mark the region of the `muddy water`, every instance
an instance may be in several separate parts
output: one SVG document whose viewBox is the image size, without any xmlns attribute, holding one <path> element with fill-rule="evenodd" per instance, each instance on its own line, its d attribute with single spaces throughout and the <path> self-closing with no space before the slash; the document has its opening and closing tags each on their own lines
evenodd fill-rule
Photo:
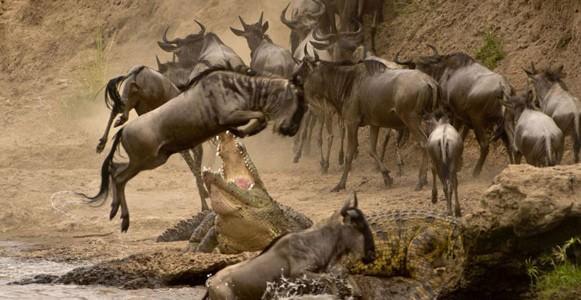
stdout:
<svg viewBox="0 0 581 300">
<path fill-rule="evenodd" d="M 206 289 L 200 287 L 190 288 L 152 289 L 124 290 L 116 288 L 100 286 L 51 285 L 43 285 L 39 284 L 27 285 L 8 285 L 8 283 L 14 281 L 32 277 L 39 274 L 44 274 L 61 275 L 77 267 L 84 266 L 81 264 L 70 264 L 39 260 L 22 260 L 17 258 L 5 257 L 0 257 L 0 299 L 201 299 Z M 17 243 L 1 241 L 0 247 L 18 247 Z"/>
</svg>

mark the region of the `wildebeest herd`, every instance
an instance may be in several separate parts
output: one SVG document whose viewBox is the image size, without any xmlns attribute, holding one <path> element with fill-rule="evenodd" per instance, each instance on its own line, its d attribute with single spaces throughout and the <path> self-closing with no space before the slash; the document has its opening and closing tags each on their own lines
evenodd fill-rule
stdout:
<svg viewBox="0 0 581 300">
<path fill-rule="evenodd" d="M 251 52 L 250 66 L 246 65 L 237 53 L 196 19 L 200 30 L 183 38 L 168 39 L 168 26 L 158 44 L 161 49 L 172 54 L 172 61 L 162 63 L 156 56 L 157 70 L 144 66 L 134 66 L 127 74 L 111 79 L 107 85 L 105 99 L 111 113 L 105 132 L 97 147 L 97 152 L 103 151 L 112 125 L 123 126 L 115 135 L 112 147 L 102 166 L 100 192 L 94 197 L 88 197 L 92 203 L 105 201 L 111 184 L 113 198 L 110 219 L 121 209 L 122 232 L 129 228 L 129 214 L 124 191 L 126 183 L 143 170 L 153 169 L 165 163 L 170 155 L 180 152 L 196 178 L 202 210 L 209 209 L 206 200 L 208 194 L 201 180 L 202 143 L 227 130 L 239 137 L 251 136 L 265 129 L 268 121 L 273 120 L 275 131 L 286 136 L 296 136 L 294 162 L 298 161 L 315 128 L 319 128 L 318 143 L 321 155 L 321 171 L 327 172 L 335 129 L 332 121 L 337 121 L 341 138 L 339 163 L 344 164 L 341 179 L 331 191 L 346 189 L 348 176 L 358 151 L 358 129 L 365 126 L 370 128 L 370 153 L 388 188 L 393 184 L 391 172 L 383 162 L 385 143 L 378 154 L 377 145 L 380 127 L 387 129 L 386 142 L 392 129 L 398 132 L 398 147 L 408 134 L 420 146 L 422 157 L 416 190 L 427 184 L 427 171 L 431 160 L 433 179 L 432 201 L 437 202 L 436 176 L 442 182 L 449 215 L 460 216 L 457 172 L 461 169 L 464 143 L 469 130 L 473 130 L 481 151 L 473 172 L 474 177 L 480 174 L 492 142 L 502 140 L 510 163 L 519 163 L 523 154 L 527 163 L 538 167 L 558 165 L 563 155 L 565 136 L 572 136 L 574 161 L 578 163 L 581 144 L 580 101 L 571 94 L 563 80 L 563 66 L 537 70 L 533 64 L 524 70 L 528 78 L 528 87 L 519 96 L 504 75 L 493 72 L 464 52 L 441 54 L 430 44 L 431 55 L 402 60 L 399 52 L 392 62 L 376 56 L 376 27 L 383 19 L 383 0 L 292 0 L 281 13 L 280 19 L 290 30 L 290 50 L 275 44 L 268 35 L 269 24 L 261 13 L 256 23 L 248 23 L 240 16 L 240 29 L 230 28 L 234 34 L 245 39 Z M 112 158 L 121 144 L 128 155 L 128 162 L 114 162 Z M 132 109 L 140 116 L 125 124 Z M 347 135 L 347 151 L 343 154 L 343 138 Z M 365 41 L 366 32 L 371 33 L 370 42 Z M 326 148 L 323 141 L 324 130 L 327 134 Z"/>
</svg>

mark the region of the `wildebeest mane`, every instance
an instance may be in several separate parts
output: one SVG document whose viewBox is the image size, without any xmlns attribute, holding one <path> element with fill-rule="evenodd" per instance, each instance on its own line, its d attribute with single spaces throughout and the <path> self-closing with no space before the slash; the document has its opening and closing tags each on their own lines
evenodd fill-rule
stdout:
<svg viewBox="0 0 581 300">
<path fill-rule="evenodd" d="M 110 109 L 116 111 L 117 113 L 121 113 L 124 106 L 120 94 L 119 96 L 118 88 L 123 82 L 125 80 L 131 76 L 139 74 L 146 66 L 141 65 L 128 73 L 129 74 L 119 76 L 112 79 L 107 83 L 106 87 L 106 91 L 104 97 L 106 106 Z"/>
<path fill-rule="evenodd" d="M 472 64 L 477 61 L 469 55 L 463 52 L 457 52 L 455 53 L 449 54 L 444 56 L 444 58 L 446 62 L 447 67 L 451 69 L 458 69 Z"/>
</svg>

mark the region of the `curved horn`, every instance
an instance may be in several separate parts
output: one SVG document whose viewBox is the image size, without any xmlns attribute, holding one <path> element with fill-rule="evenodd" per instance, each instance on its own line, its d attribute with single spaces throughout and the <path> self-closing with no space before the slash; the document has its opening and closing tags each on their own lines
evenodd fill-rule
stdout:
<svg viewBox="0 0 581 300">
<path fill-rule="evenodd" d="M 304 51 L 304 57 L 308 57 L 310 56 L 308 52 L 308 45 L 305 44 Z"/>
<path fill-rule="evenodd" d="M 263 16 L 264 12 L 262 11 L 259 19 L 258 24 L 262 25 L 263 20 Z"/>
<path fill-rule="evenodd" d="M 320 35 L 320 29 L 317 25 L 317 28 L 314 30 L 312 35 L 315 40 L 318 41 L 332 41 L 336 39 L 336 34 L 332 33 L 331 33 Z"/>
<path fill-rule="evenodd" d="M 413 64 L 413 62 L 412 60 L 408 60 L 404 61 L 399 60 L 399 57 L 402 51 L 403 50 L 399 50 L 396 55 L 394 59 L 394 62 L 401 65 L 409 65 Z"/>
<path fill-rule="evenodd" d="M 174 51 L 172 54 L 172 62 L 175 63 L 176 61 L 176 55 Z"/>
<path fill-rule="evenodd" d="M 427 44 L 428 49 L 429 48 L 433 51 L 433 55 L 438 56 L 439 56 L 438 50 L 433 45 L 429 44 Z"/>
<path fill-rule="evenodd" d="M 341 215 L 344 216 L 346 215 L 348 210 L 353 208 L 357 208 L 358 206 L 358 201 L 356 192 L 354 191 L 351 197 L 348 198 L 345 202 L 343 206 L 340 211 Z"/>
<path fill-rule="evenodd" d="M 206 31 L 206 27 L 200 22 L 198 20 L 194 19 L 194 20 L 198 25 L 200 28 L 200 32 L 195 35 L 202 36 L 204 35 Z"/>
<path fill-rule="evenodd" d="M 291 29 L 293 29 L 293 30 L 298 26 L 298 22 L 297 21 L 293 21 L 286 19 L 286 14 L 289 7 L 291 3 L 289 1 L 289 3 L 282 12 L 280 18 L 281 22 Z"/>
<path fill-rule="evenodd" d="M 246 30 L 247 25 L 248 26 L 242 18 L 243 17 L 239 16 L 239 19 L 244 29 Z"/>
<path fill-rule="evenodd" d="M 324 14 L 325 14 L 326 10 L 326 6 L 323 2 L 318 0 L 314 0 L 313 2 L 316 2 L 319 6 L 319 11 L 318 11 L 311 16 L 315 17 L 319 17 Z"/>
<path fill-rule="evenodd" d="M 158 66 L 158 70 L 160 70 L 162 64 L 158 56 L 156 54 L 155 58 L 156 56 L 156 61 Z"/>
<path fill-rule="evenodd" d="M 169 25 L 168 25 L 165 30 L 162 37 L 163 42 L 170 44 L 176 44 L 178 43 L 178 39 L 177 38 L 172 40 L 168 40 L 167 38 L 167 34 L 170 27 Z"/>
</svg>

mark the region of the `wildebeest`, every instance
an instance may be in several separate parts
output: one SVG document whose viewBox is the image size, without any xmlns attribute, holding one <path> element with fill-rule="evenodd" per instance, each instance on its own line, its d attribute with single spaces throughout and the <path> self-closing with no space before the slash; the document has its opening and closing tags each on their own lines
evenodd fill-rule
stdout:
<svg viewBox="0 0 581 300">
<path fill-rule="evenodd" d="M 514 120 L 507 120 L 513 122 L 515 130 L 514 133 L 514 146 L 518 152 L 514 154 L 516 162 L 520 163 L 521 154 L 525 156 L 527 163 L 536 167 L 551 166 L 559 164 L 563 155 L 564 138 L 563 133 L 551 117 L 541 112 L 534 110 L 533 103 L 533 94 L 530 90 L 524 95 L 514 96 L 510 97 L 510 101 L 503 103 L 508 109 L 512 110 Z"/>
<path fill-rule="evenodd" d="M 111 109 L 111 114 L 104 134 L 100 139 L 96 150 L 98 154 L 103 150 L 106 144 L 111 126 L 113 121 L 118 114 L 122 114 L 114 125 L 117 127 L 125 123 L 128 119 L 130 110 L 135 109 L 137 115 L 141 115 L 157 108 L 178 95 L 180 91 L 170 80 L 158 72 L 145 66 L 135 66 L 129 71 L 127 75 L 119 76 L 110 80 L 107 85 L 105 96 L 106 105 Z M 201 170 L 203 149 L 200 145 L 191 149 L 192 155 L 186 150 L 180 152 L 195 178 L 200 198 L 202 210 L 209 210 L 206 200 L 208 194 L 204 186 L 201 176 Z M 122 84 L 123 86 L 121 94 L 118 92 Z"/>
<path fill-rule="evenodd" d="M 321 20 L 328 19 L 326 7 L 324 3 L 320 0 L 292 0 L 282 12 L 280 18 L 281 22 L 291 29 L 290 41 L 291 47 L 291 52 L 295 52 L 299 45 L 315 27 L 321 23 Z M 286 17 L 287 12 L 290 7 L 290 18 Z"/>
<path fill-rule="evenodd" d="M 447 116 L 436 113 L 430 122 L 431 132 L 428 138 L 427 145 L 427 150 L 430 156 L 432 163 L 433 186 L 432 191 L 432 203 L 436 203 L 438 199 L 437 184 L 436 174 L 438 176 L 442 184 L 447 204 L 448 214 L 457 217 L 461 217 L 461 211 L 458 196 L 458 185 L 457 172 L 459 172 L 462 166 L 463 141 L 460 135 L 454 127 L 450 124 Z M 454 195 L 454 210 L 452 210 L 452 198 Z"/>
<path fill-rule="evenodd" d="M 460 121 L 465 127 L 462 133 L 463 140 L 466 136 L 468 128 L 473 130 L 480 147 L 480 156 L 473 171 L 474 177 L 479 175 L 489 151 L 489 132 L 503 130 L 504 110 L 500 100 L 506 101 L 503 96 L 512 94 L 512 89 L 509 83 L 503 76 L 492 71 L 477 62 L 470 56 L 462 52 L 440 55 L 435 47 L 428 45 L 433 51 L 433 55 L 420 57 L 411 61 L 401 61 L 396 54 L 395 62 L 427 73 L 439 82 L 443 93 L 443 105 L 452 112 L 455 121 Z M 512 138 L 508 130 L 504 130 L 501 136 L 507 150 L 510 162 L 513 163 L 512 148 Z"/>
<path fill-rule="evenodd" d="M 251 51 L 251 62 L 250 67 L 260 74 L 270 74 L 280 76 L 284 78 L 289 78 L 292 74 L 297 64 L 293 59 L 291 52 L 287 49 L 273 43 L 269 36 L 265 34 L 269 26 L 268 20 L 263 23 L 263 14 L 262 12 L 257 23 L 253 24 L 246 24 L 241 16 L 239 18 L 244 30 L 239 30 L 231 27 L 231 31 L 237 36 L 241 36 L 245 38 Z"/>
<path fill-rule="evenodd" d="M 358 128 L 362 126 L 370 126 L 370 154 L 377 164 L 383 176 L 384 184 L 389 187 L 392 183 L 392 179 L 386 166 L 380 161 L 376 151 L 377 138 L 380 127 L 391 128 L 407 128 L 422 148 L 422 164 L 419 171 L 418 190 L 427 182 L 427 154 L 424 148 L 427 136 L 421 125 L 422 116 L 436 108 L 439 104 L 439 88 L 436 82 L 429 76 L 419 71 L 403 69 L 395 70 L 389 69 L 378 60 L 367 60 L 357 63 L 348 62 L 342 63 L 305 59 L 305 96 L 309 99 L 323 98 L 340 113 L 347 130 L 347 154 L 343 174 L 340 181 L 332 191 L 344 190 L 353 159 L 358 146 Z"/>
<path fill-rule="evenodd" d="M 187 67 L 191 67 L 197 63 L 203 45 L 206 29 L 204 25 L 196 20 L 194 20 L 199 26 L 201 30 L 197 33 L 191 34 L 183 38 L 176 38 L 168 41 L 167 34 L 169 26 L 165 29 L 162 39 L 162 41 L 158 41 L 159 47 L 165 51 L 173 53 L 177 58 L 178 63 Z"/>
<path fill-rule="evenodd" d="M 175 55 L 174 54 L 174 58 L 172 61 L 163 63 L 160 61 L 158 56 L 156 56 L 156 61 L 159 73 L 160 73 L 171 81 L 180 91 L 184 89 L 188 86 L 190 79 L 189 80 L 190 74 L 193 70 L 193 66 L 186 66 L 175 61 Z"/>
<path fill-rule="evenodd" d="M 208 33 L 204 38 L 204 42 L 203 47 L 200 53 L 199 60 L 191 73 L 189 78 L 191 80 L 207 69 L 219 67 L 226 68 L 230 68 L 242 72 L 246 72 L 250 71 L 247 65 L 243 61 L 241 57 L 231 48 L 224 43 L 215 33 Z"/>
<path fill-rule="evenodd" d="M 266 289 L 267 283 L 282 278 L 293 278 L 306 274 L 316 277 L 317 273 L 328 272 L 343 256 L 353 253 L 361 257 L 364 263 L 371 263 L 375 258 L 375 248 L 373 236 L 370 228 L 362 211 L 358 209 L 356 193 L 336 212 L 327 220 L 322 223 L 301 232 L 290 233 L 277 238 L 255 258 L 225 268 L 209 279 L 207 283 L 208 288 L 207 296 L 214 300 L 225 299 L 260 299 Z"/>
<path fill-rule="evenodd" d="M 340 16 L 340 26 L 338 26 L 340 31 L 353 31 L 353 21 L 359 21 L 362 25 L 364 21 L 363 19 L 365 15 L 370 15 L 372 20 L 370 29 L 371 39 L 371 48 L 374 53 L 376 53 L 376 43 L 375 39 L 377 30 L 377 25 L 384 21 L 384 14 L 383 12 L 384 0 L 336 0 L 336 8 L 337 12 Z"/>
<path fill-rule="evenodd" d="M 110 218 L 114 217 L 121 205 L 121 231 L 126 232 L 129 226 L 129 213 L 124 191 L 126 183 L 142 171 L 153 169 L 164 164 L 172 154 L 201 145 L 205 141 L 227 130 L 238 136 L 246 136 L 256 134 L 265 128 L 268 120 L 275 120 L 274 130 L 281 134 L 291 136 L 296 133 L 305 110 L 301 78 L 297 75 L 290 80 L 261 77 L 253 77 L 230 70 L 212 68 L 201 73 L 192 80 L 190 88 L 158 108 L 140 116 L 125 126 L 117 132 L 110 152 L 104 161 L 101 171 L 101 186 L 97 195 L 92 198 L 80 193 L 92 203 L 102 203 L 107 197 L 110 182 L 112 182 L 113 198 Z M 113 162 L 114 154 L 121 143 L 125 149 L 129 161 L 125 163 Z"/>
<path fill-rule="evenodd" d="M 539 104 L 542 111 L 553 119 L 564 135 L 570 135 L 573 140 L 573 150 L 575 163 L 579 163 L 579 151 L 581 147 L 581 129 L 580 125 L 581 103 L 578 99 L 570 94 L 567 87 L 562 80 L 563 76 L 563 65 L 553 68 L 537 71 L 533 64 L 531 64 L 531 69 L 525 71 L 532 86 L 530 90 L 534 91 L 535 100 Z"/>
</svg>

